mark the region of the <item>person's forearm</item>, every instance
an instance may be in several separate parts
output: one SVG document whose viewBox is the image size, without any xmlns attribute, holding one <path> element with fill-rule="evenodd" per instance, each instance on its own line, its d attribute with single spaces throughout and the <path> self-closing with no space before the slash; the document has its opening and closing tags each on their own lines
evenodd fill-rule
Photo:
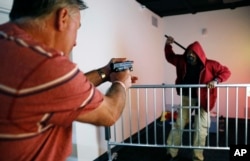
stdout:
<svg viewBox="0 0 250 161">
<path fill-rule="evenodd" d="M 85 75 L 88 79 L 88 80 L 94 84 L 96 86 L 97 86 L 107 81 L 108 79 L 108 75 L 109 75 L 108 71 L 104 68 L 100 68 L 100 69 L 90 71 L 90 72 L 85 73 Z M 105 75 L 105 78 L 104 78 L 101 76 L 100 71 Z"/>
<path fill-rule="evenodd" d="M 88 123 L 100 126 L 110 126 L 114 124 L 118 119 L 120 117 L 125 106 L 126 100 L 126 91 L 122 85 L 118 83 L 113 83 L 107 92 L 102 103 L 99 107 L 92 111 L 88 112 L 88 114 L 83 114 L 78 116 L 76 120 L 76 121 Z"/>
<path fill-rule="evenodd" d="M 93 83 L 95 87 L 96 86 L 97 86 L 101 84 L 102 82 L 103 84 L 103 80 L 99 74 L 97 70 L 93 70 L 89 72 L 85 74 L 85 75 L 89 81 Z"/>
<path fill-rule="evenodd" d="M 106 106 L 106 112 L 105 110 L 106 115 L 104 118 L 99 120 L 99 123 L 100 125 L 109 126 L 113 125 L 119 118 L 121 115 L 125 106 L 126 100 L 126 92 L 124 88 L 119 84 L 117 83 L 113 83 L 109 90 L 107 92 L 106 96 L 106 100 L 109 105 Z"/>
</svg>

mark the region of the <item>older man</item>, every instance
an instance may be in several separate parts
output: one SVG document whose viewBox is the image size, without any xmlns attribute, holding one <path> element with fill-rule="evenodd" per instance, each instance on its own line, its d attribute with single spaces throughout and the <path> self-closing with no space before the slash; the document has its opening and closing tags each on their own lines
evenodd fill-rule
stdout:
<svg viewBox="0 0 250 161">
<path fill-rule="evenodd" d="M 110 65 L 111 62 L 121 62 L 127 60 L 123 58 L 112 59 L 106 66 L 86 73 L 81 72 L 76 65 L 70 61 L 68 57 L 72 49 L 76 44 L 77 31 L 80 27 L 80 10 L 87 8 L 82 0 L 14 0 L 13 6 L 10 15 L 10 21 L 0 26 L 0 100 L 1 104 L 0 111 L 0 161 L 62 161 L 66 159 L 71 152 L 72 121 L 77 121 L 90 124 L 107 126 L 111 125 L 120 117 L 125 105 L 126 95 L 126 91 L 136 79 L 136 77 L 132 77 L 129 70 L 118 72 L 111 72 Z M 110 81 L 111 85 L 105 96 L 95 87 L 106 81 Z"/>
</svg>

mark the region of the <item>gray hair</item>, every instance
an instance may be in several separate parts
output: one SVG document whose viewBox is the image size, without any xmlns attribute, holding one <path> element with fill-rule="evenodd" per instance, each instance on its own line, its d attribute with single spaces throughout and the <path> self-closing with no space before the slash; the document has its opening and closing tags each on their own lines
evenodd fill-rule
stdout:
<svg viewBox="0 0 250 161">
<path fill-rule="evenodd" d="M 58 8 L 66 7 L 80 9 L 78 10 L 83 10 L 87 8 L 87 7 L 83 1 L 81 0 L 14 0 L 13 5 L 11 11 L 9 15 L 10 20 L 13 21 L 20 19 L 31 18 L 36 18 L 48 15 Z"/>
</svg>

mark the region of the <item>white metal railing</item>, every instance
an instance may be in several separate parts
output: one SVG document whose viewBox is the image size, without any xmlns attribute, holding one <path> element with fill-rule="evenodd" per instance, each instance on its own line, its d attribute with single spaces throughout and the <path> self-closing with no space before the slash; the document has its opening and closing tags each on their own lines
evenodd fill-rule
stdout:
<svg viewBox="0 0 250 161">
<path fill-rule="evenodd" d="M 207 114 L 211 119 L 211 125 L 207 138 L 207 144 L 204 146 L 193 146 L 191 136 L 193 131 L 191 123 L 183 131 L 189 134 L 187 143 L 182 142 L 180 146 L 166 144 L 166 140 L 168 136 L 168 132 L 172 127 L 174 119 L 174 112 L 180 108 L 189 108 L 191 113 L 191 108 L 197 108 L 200 114 L 199 102 L 197 107 L 187 106 L 183 107 L 181 101 L 183 97 L 176 94 L 176 88 L 180 88 L 181 93 L 183 88 L 189 88 L 189 92 L 191 92 L 191 88 L 198 88 L 198 97 L 200 97 L 200 88 L 206 88 L 206 85 L 168 85 L 164 84 L 162 85 L 135 85 L 130 88 L 128 92 L 128 96 L 127 105 L 120 119 L 113 126 L 104 128 L 107 142 L 109 161 L 113 159 L 116 154 L 112 154 L 111 149 L 115 146 L 128 146 L 151 147 L 168 147 L 198 149 L 206 149 L 229 150 L 230 144 L 243 144 L 247 145 L 249 141 L 248 127 L 249 113 L 250 84 L 221 84 L 217 85 L 217 101 L 214 109 Z M 161 114 L 167 111 L 171 112 L 171 120 L 167 121 L 160 121 Z M 208 105 L 209 103 L 209 96 L 210 90 L 208 90 Z M 192 118 L 190 117 L 188 122 L 192 122 Z"/>
</svg>

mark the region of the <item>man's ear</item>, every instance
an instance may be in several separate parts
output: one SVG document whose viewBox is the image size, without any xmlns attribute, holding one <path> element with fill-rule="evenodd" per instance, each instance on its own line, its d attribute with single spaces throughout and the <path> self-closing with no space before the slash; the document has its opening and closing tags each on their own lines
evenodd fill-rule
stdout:
<svg viewBox="0 0 250 161">
<path fill-rule="evenodd" d="M 67 9 L 65 8 L 60 8 L 62 9 L 58 9 L 56 14 L 55 23 L 57 30 L 62 31 L 67 27 L 69 18 L 68 12 L 69 13 Z"/>
</svg>

